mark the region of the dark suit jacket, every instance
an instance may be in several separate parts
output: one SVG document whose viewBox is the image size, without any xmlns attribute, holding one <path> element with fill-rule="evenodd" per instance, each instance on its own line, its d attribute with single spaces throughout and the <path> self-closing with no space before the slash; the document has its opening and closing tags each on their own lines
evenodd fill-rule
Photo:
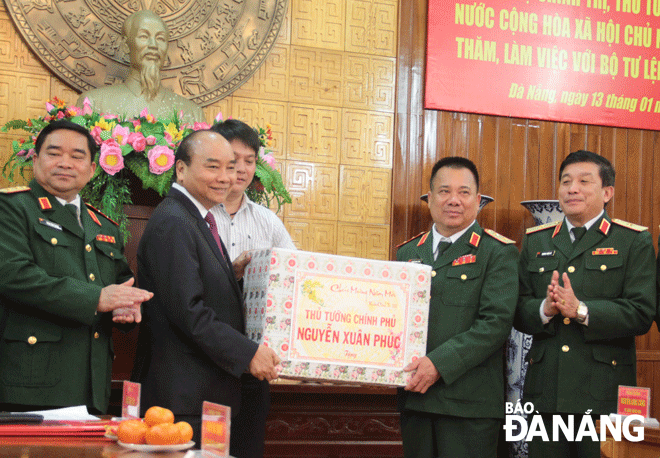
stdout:
<svg viewBox="0 0 660 458">
<path fill-rule="evenodd" d="M 155 210 L 146 227 L 138 248 L 138 277 L 140 286 L 154 293 L 154 298 L 143 307 L 144 315 L 139 338 L 133 379 L 142 383 L 142 405 L 144 409 L 154 405 L 170 408 L 175 414 L 200 416 L 204 400 L 231 406 L 233 416 L 239 411 L 241 399 L 241 378 L 259 346 L 244 335 L 245 327 L 242 297 L 232 267 L 224 261 L 208 226 L 193 203 L 178 190 L 172 189 L 167 197 Z"/>
<path fill-rule="evenodd" d="M 436 260 L 433 259 L 432 235 L 428 233 L 405 244 L 397 252 L 397 260 L 421 262 L 433 266 L 427 347 L 427 354 L 442 377 L 424 394 L 400 391 L 399 401 L 400 407 L 411 410 L 452 416 L 480 418 L 504 418 L 504 406 L 503 345 L 511 330 L 518 295 L 517 276 L 517 250 L 513 242 L 493 232 L 487 232 L 476 223 Z M 468 256 L 465 263 L 460 262 L 462 256 Z"/>
<path fill-rule="evenodd" d="M 132 275 L 123 253 L 123 240 L 118 226 L 96 211 L 83 205 L 81 211 L 82 229 L 72 213 L 68 212 L 56 199 L 34 180 L 21 192 L 0 194 L 0 403 L 7 403 L 55 407 L 85 404 L 96 411 L 105 412 L 109 401 L 112 359 L 112 313 L 96 314 L 102 287 L 128 280 Z"/>
<path fill-rule="evenodd" d="M 605 214 L 585 234 L 577 244 L 573 246 L 565 223 L 561 222 L 528 229 L 522 248 L 520 260 L 520 296 L 514 324 L 517 329 L 534 336 L 533 345 L 527 356 L 528 366 L 523 395 L 525 402 L 532 402 L 539 412 L 583 413 L 590 409 L 593 414 L 608 414 L 616 411 L 617 385 L 636 385 L 636 363 L 635 336 L 645 334 L 651 325 L 656 312 L 656 297 L 654 263 L 654 251 L 650 234 L 644 228 L 611 219 Z M 576 297 L 587 305 L 589 312 L 588 327 L 557 314 L 545 326 L 540 317 L 540 306 L 545 297 L 554 269 L 561 274 L 567 272 Z"/>
</svg>

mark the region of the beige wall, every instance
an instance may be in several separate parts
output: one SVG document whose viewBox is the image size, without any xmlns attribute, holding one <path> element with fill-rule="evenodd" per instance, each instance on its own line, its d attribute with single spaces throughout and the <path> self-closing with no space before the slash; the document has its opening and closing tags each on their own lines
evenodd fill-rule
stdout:
<svg viewBox="0 0 660 458">
<path fill-rule="evenodd" d="M 394 119 L 398 0 L 290 0 L 289 10 L 277 44 L 265 63 L 253 77 L 229 97 L 205 108 L 207 121 L 212 121 L 218 111 L 253 125 L 273 125 L 275 157 L 294 202 L 279 213 L 299 249 L 385 260 L 389 255 L 390 210 Z M 23 42 L 4 6 L 0 2 L 0 122 L 44 115 L 45 102 L 55 96 L 74 104 L 78 94 L 64 84 L 40 62 Z M 0 133 L 0 156 L 3 164 L 11 150 L 11 141 L 19 135 Z M 8 186 L 7 180 L 0 178 L 0 187 Z"/>
</svg>

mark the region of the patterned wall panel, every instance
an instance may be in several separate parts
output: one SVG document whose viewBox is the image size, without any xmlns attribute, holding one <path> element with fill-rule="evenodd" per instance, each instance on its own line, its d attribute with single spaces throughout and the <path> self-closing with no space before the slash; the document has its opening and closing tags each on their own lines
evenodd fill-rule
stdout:
<svg viewBox="0 0 660 458">
<path fill-rule="evenodd" d="M 390 113 L 371 112 L 345 109 L 342 115 L 343 125 L 342 134 L 341 162 L 345 164 L 374 166 L 388 168 L 392 168 L 392 147 L 394 115 Z"/>
<path fill-rule="evenodd" d="M 286 173 L 285 182 L 293 200 L 293 204 L 285 206 L 285 218 L 302 218 L 328 220 L 337 220 L 338 210 L 338 172 L 336 167 L 320 165 L 313 163 L 286 161 Z"/>
<path fill-rule="evenodd" d="M 331 221 L 311 220 L 295 218 L 285 220 L 285 227 L 289 232 L 295 244 L 298 248 L 306 251 L 319 252 L 331 254 L 336 254 L 337 238 L 337 221 Z"/>
<path fill-rule="evenodd" d="M 372 225 L 354 224 L 339 222 L 338 227 L 337 254 L 356 257 L 385 260 L 389 259 L 389 225 Z"/>
<path fill-rule="evenodd" d="M 52 77 L 51 80 L 50 94 L 50 98 L 56 97 L 70 105 L 75 104 L 78 98 L 79 94 L 74 90 L 62 82 L 56 77 Z M 45 103 L 44 108 L 45 110 Z"/>
<path fill-rule="evenodd" d="M 394 104 L 396 65 L 396 58 L 375 57 L 359 54 L 345 53 L 344 58 L 345 85 L 344 90 L 344 106 L 361 109 L 391 112 L 394 110 Z"/>
<path fill-rule="evenodd" d="M 340 51 L 344 49 L 345 23 L 345 17 L 346 1 L 350 2 L 352 0 L 328 0 L 324 1 L 312 0 L 292 0 L 291 5 L 292 28 L 291 39 L 292 44 Z"/>
<path fill-rule="evenodd" d="M 215 117 L 220 113 L 222 114 L 222 118 L 226 119 L 231 116 L 231 108 L 232 104 L 233 96 L 230 96 L 215 102 L 212 104 L 207 106 L 203 109 L 205 117 L 207 123 L 211 124 L 215 122 Z"/>
<path fill-rule="evenodd" d="M 331 164 L 339 164 L 339 144 L 341 136 L 341 113 L 338 108 L 324 107 L 309 105 L 297 105 L 291 104 L 289 112 L 289 143 L 286 156 L 289 160 L 311 161 L 320 163 Z"/>
<path fill-rule="evenodd" d="M 374 224 L 388 224 L 390 219 L 390 201 L 391 171 L 364 167 L 340 166 L 339 221 L 348 222 Z"/>
<path fill-rule="evenodd" d="M 398 6 L 396 1 L 389 2 L 375 2 L 367 0 L 350 0 L 347 6 L 346 31 L 346 40 L 345 51 L 392 57 L 396 56 L 397 24 L 397 10 Z"/>
<path fill-rule="evenodd" d="M 24 73 L 8 70 L 0 70 L 0 123 L 4 124 L 8 121 L 14 119 L 25 119 L 42 115 L 45 109 L 45 102 L 50 96 L 50 77 Z"/>
<path fill-rule="evenodd" d="M 33 73 L 42 75 L 49 73 L 45 66 L 32 54 L 28 47 L 22 40 L 4 6 L 1 2 L 2 8 L 0 18 L 0 64 L 4 70 L 13 70 L 25 73 Z"/>
<path fill-rule="evenodd" d="M 273 139 L 271 147 L 275 155 L 278 159 L 282 159 L 285 154 L 283 150 L 286 145 L 288 116 L 288 110 L 287 103 L 257 99 L 252 99 L 234 96 L 232 101 L 232 105 L 230 111 L 230 117 L 239 119 L 253 126 L 259 126 L 265 129 L 268 124 L 272 128 Z"/>
<path fill-rule="evenodd" d="M 263 65 L 259 68 L 255 74 L 238 89 L 232 94 L 239 97 L 246 97 L 261 98 L 281 101 L 288 100 L 289 80 L 289 72 L 288 67 L 289 55 L 289 46 L 280 45 L 276 45 L 271 52 Z"/>
<path fill-rule="evenodd" d="M 293 46 L 291 51 L 290 74 L 290 89 L 289 96 L 292 101 L 321 105 L 342 106 L 344 79 L 342 65 L 343 58 L 342 53 L 326 51 L 322 49 L 308 48 Z"/>
</svg>

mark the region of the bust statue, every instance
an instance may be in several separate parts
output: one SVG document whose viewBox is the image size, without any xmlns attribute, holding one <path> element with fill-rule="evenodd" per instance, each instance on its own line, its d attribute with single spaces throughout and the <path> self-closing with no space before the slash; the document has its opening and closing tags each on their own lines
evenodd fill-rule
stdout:
<svg viewBox="0 0 660 458">
<path fill-rule="evenodd" d="M 90 101 L 92 108 L 96 111 L 130 117 L 137 117 L 146 106 L 149 113 L 160 119 L 172 118 L 182 110 L 184 122 L 205 121 L 202 109 L 193 102 L 162 86 L 160 71 L 166 59 L 169 40 L 169 31 L 161 18 L 150 10 L 142 10 L 129 15 L 124 23 L 122 48 L 130 57 L 130 73 L 124 82 L 90 90 L 82 93 L 76 104 L 81 107 L 86 96 Z"/>
</svg>

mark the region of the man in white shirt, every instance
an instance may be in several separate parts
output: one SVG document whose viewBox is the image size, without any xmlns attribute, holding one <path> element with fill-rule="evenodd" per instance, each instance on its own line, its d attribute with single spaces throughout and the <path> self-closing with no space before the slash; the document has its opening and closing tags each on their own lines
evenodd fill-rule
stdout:
<svg viewBox="0 0 660 458">
<path fill-rule="evenodd" d="M 217 222 L 219 235 L 227 247 L 230 259 L 234 262 L 234 268 L 240 277 L 243 268 L 249 260 L 246 256 L 239 256 L 243 253 L 250 250 L 276 247 L 290 249 L 297 249 L 281 220 L 271 210 L 253 202 L 249 199 L 245 191 L 254 179 L 258 152 L 261 146 L 259 136 L 255 130 L 242 121 L 234 119 L 229 119 L 213 126 L 212 130 L 220 134 L 228 140 L 234 152 L 236 163 L 236 181 L 224 202 L 213 207 L 211 211 Z"/>
</svg>

